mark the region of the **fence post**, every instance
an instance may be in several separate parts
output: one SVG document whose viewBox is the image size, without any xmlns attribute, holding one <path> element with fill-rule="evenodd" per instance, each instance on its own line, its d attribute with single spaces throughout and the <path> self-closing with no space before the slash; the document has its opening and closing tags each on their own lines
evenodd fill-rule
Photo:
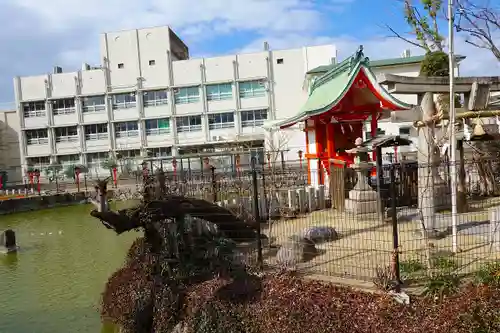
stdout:
<svg viewBox="0 0 500 333">
<path fill-rule="evenodd" d="M 395 180 L 396 182 L 395 171 L 395 165 L 391 163 L 390 172 L 390 183 L 391 211 L 392 223 L 393 243 L 392 264 L 392 268 L 396 285 L 396 292 L 400 292 L 401 282 L 399 262 L 399 246 L 398 227 L 397 212 L 396 201 L 397 197 Z"/>
<path fill-rule="evenodd" d="M 215 173 L 215 167 L 213 166 L 210 167 L 211 171 L 211 176 L 212 194 L 212 199 L 214 203 L 216 203 L 218 198 L 217 195 L 217 185 Z"/>
<path fill-rule="evenodd" d="M 254 157 L 252 157 L 251 160 L 252 183 L 253 191 L 253 211 L 256 223 L 257 231 L 257 258 L 259 269 L 263 270 L 263 255 L 262 250 L 261 231 L 260 222 L 261 224 L 259 201 L 259 194 L 258 192 L 259 188 L 257 178 L 256 162 Z"/>
</svg>

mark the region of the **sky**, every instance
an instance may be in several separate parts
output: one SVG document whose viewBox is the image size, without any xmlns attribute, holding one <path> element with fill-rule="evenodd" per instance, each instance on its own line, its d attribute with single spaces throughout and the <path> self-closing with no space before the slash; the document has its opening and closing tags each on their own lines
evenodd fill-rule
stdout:
<svg viewBox="0 0 500 333">
<path fill-rule="evenodd" d="M 402 16 L 401 2 L 396 0 L 141 0 L 1 0 L 0 20 L 3 24 L 0 33 L 0 109 L 5 109 L 13 106 L 13 76 L 39 75 L 50 72 L 53 66 L 61 66 L 66 71 L 78 70 L 83 62 L 99 65 L 99 34 L 103 32 L 162 25 L 170 25 L 189 47 L 191 57 L 204 57 L 262 50 L 264 41 L 268 42 L 272 50 L 326 44 L 336 44 L 340 60 L 355 52 L 359 45 L 363 45 L 366 56 L 375 59 L 399 57 L 404 49 L 411 49 L 413 55 L 422 54 L 422 51 L 396 38 L 391 37 L 386 24 L 403 33 L 409 31 Z M 500 75 L 500 64 L 488 51 L 475 48 L 465 42 L 464 36 L 456 35 L 455 52 L 468 57 L 462 64 L 462 75 Z M 441 27 L 446 34 L 446 23 Z"/>
</svg>

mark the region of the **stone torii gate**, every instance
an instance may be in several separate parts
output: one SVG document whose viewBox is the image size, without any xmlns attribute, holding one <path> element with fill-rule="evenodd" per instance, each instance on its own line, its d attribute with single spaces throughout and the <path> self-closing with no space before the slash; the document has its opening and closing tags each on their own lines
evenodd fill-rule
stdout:
<svg viewBox="0 0 500 333">
<path fill-rule="evenodd" d="M 387 86 L 387 90 L 392 94 L 406 94 L 417 95 L 421 112 L 413 112 L 406 121 L 414 121 L 414 126 L 418 128 L 418 155 L 419 171 L 418 178 L 419 208 L 421 209 L 424 225 L 427 231 L 435 230 L 435 210 L 448 204 L 449 195 L 445 193 L 448 189 L 438 173 L 439 154 L 437 150 L 438 146 L 435 138 L 440 126 L 444 127 L 445 121 L 449 119 L 449 77 L 410 77 L 391 74 L 384 74 L 379 77 L 379 83 Z M 456 108 L 456 120 L 496 116 L 500 115 L 500 107 L 490 105 L 490 93 L 500 91 L 500 77 L 457 77 L 455 81 L 454 89 L 456 94 L 462 94 L 464 98 L 463 107 Z M 458 200 L 465 199 L 465 190 L 462 183 L 463 179 L 460 179 L 457 191 Z M 438 95 L 446 95 L 446 98 L 442 98 Z"/>
</svg>

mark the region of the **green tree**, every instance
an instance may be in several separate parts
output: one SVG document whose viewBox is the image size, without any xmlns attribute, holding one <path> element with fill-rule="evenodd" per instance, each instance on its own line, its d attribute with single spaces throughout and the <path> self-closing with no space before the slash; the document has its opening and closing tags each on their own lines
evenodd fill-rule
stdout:
<svg viewBox="0 0 500 333">
<path fill-rule="evenodd" d="M 43 171 L 45 175 L 49 180 L 51 182 L 58 177 L 58 176 L 62 169 L 62 167 L 60 164 L 56 163 L 52 163 L 47 167 L 43 170 Z"/>
<path fill-rule="evenodd" d="M 112 170 L 118 167 L 117 160 L 111 157 L 102 162 L 101 167 L 104 169 L 108 169 L 110 172 L 111 177 L 113 177 L 113 175 Z"/>
</svg>

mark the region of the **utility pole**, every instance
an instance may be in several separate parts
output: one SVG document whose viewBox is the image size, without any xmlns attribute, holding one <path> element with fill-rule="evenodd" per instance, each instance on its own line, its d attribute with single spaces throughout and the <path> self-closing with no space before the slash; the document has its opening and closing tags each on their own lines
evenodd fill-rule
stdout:
<svg viewBox="0 0 500 333">
<path fill-rule="evenodd" d="M 457 180 L 456 157 L 456 137 L 455 126 L 456 118 L 454 85 L 455 69 L 454 42 L 454 0 L 448 0 L 448 27 L 449 33 L 448 44 L 449 66 L 449 95 L 450 99 L 449 106 L 449 126 L 451 126 L 450 137 L 450 144 L 451 154 L 450 158 L 451 166 L 450 165 L 451 186 L 452 222 L 452 250 L 454 253 L 458 253 L 458 247 L 457 240 L 458 236 L 457 223 Z"/>
</svg>

